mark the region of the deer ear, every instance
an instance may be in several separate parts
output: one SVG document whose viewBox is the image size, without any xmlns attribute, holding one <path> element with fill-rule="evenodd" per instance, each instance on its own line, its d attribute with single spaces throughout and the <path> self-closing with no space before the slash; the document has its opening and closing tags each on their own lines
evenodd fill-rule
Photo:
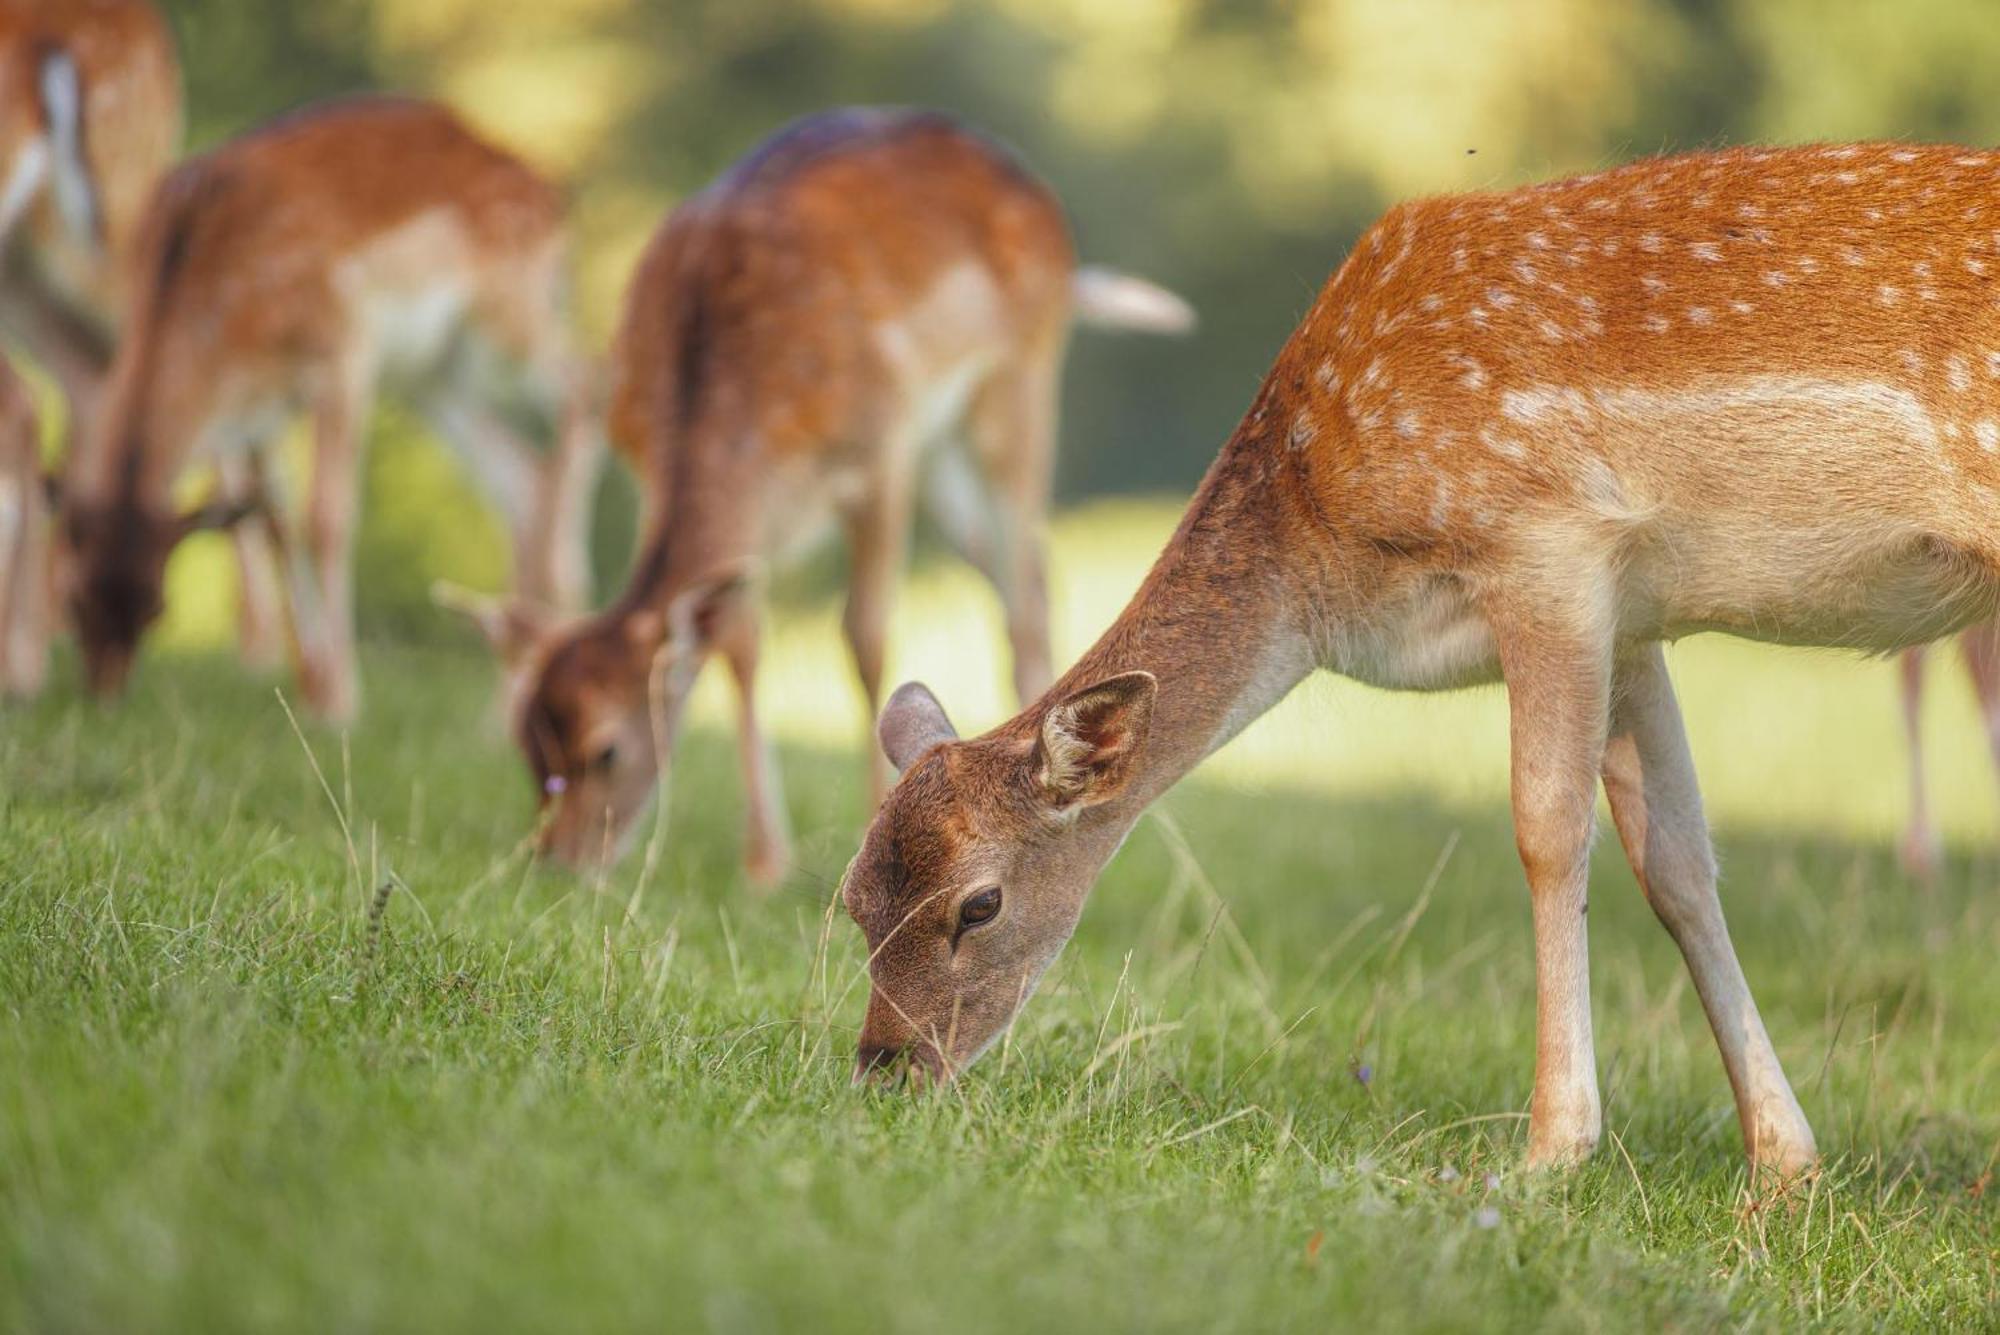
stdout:
<svg viewBox="0 0 2000 1335">
<path fill-rule="evenodd" d="M 1157 690 L 1156 677 L 1142 670 L 1114 676 L 1064 697 L 1044 717 L 1035 759 L 1035 778 L 1057 807 L 1090 806 L 1109 800 L 1124 790 L 1134 771 L 1136 759 L 1146 743 Z"/>
<path fill-rule="evenodd" d="M 740 611 L 747 602 L 758 572 L 758 562 L 747 560 L 715 569 L 675 596 L 669 604 L 663 627 L 655 620 L 654 626 L 663 630 L 667 645 L 679 653 L 692 652 L 713 644 L 724 624 Z"/>
<path fill-rule="evenodd" d="M 942 707 L 930 690 L 920 682 L 911 681 L 900 686 L 889 698 L 877 723 L 877 736 L 886 756 L 899 772 L 904 771 L 934 745 L 955 740 L 958 735 Z"/>
<path fill-rule="evenodd" d="M 445 581 L 437 581 L 431 588 L 432 601 L 442 608 L 461 613 L 479 629 L 503 664 L 509 667 L 516 665 L 538 644 L 553 627 L 555 616 L 539 605 L 519 599 L 504 599 L 476 593 Z"/>
</svg>

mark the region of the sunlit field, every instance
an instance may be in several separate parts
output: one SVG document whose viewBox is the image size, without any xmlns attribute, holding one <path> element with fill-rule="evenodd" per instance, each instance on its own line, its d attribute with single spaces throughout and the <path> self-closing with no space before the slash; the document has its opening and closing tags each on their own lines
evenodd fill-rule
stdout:
<svg viewBox="0 0 2000 1335">
<path fill-rule="evenodd" d="M 1932 886 L 1907 881 L 1894 859 L 1907 779 L 1889 664 L 1701 640 L 1671 652 L 1722 849 L 1725 905 L 1765 1017 L 1829 1162 L 1818 1180 L 1783 1194 L 1747 1181 L 1726 1082 L 1682 966 L 1607 838 L 1598 851 L 1590 922 L 1606 1141 L 1590 1167 L 1544 1180 L 1520 1172 L 1534 1035 L 1529 912 L 1506 817 L 1504 696 L 1400 697 L 1316 680 L 1174 792 L 1106 873 L 1077 938 L 1008 1042 L 950 1091 L 915 1100 L 852 1089 L 848 1075 L 866 987 L 858 935 L 829 899 L 862 822 L 861 717 L 827 577 L 780 580 L 764 694 L 781 743 L 800 866 L 781 890 L 759 898 L 737 872 L 740 802 L 723 682 L 705 681 L 676 767 L 663 852 L 592 878 L 537 870 L 522 853 L 532 794 L 495 714 L 493 668 L 470 639 L 371 646 L 363 722 L 346 737 L 288 717 L 274 681 L 245 676 L 222 648 L 225 571 L 214 548 L 189 552 L 176 576 L 177 618 L 124 703 L 105 710 L 76 699 L 67 658 L 49 697 L 0 721 L 0 1325 L 37 1330 L 593 1327 L 906 1330 L 1748 1327 L 1779 1319 L 1843 1326 L 2000 1322 L 2000 855 L 2000 795 L 1955 657 L 1938 654 L 1926 727 L 1947 865 Z M 892 668 L 930 681 L 967 731 L 1004 715 L 1006 662 L 991 595 L 956 563 L 924 558 L 900 604 Z M 1121 503 L 1069 511 L 1056 531 L 1058 651 L 1071 657 L 1115 614 L 1171 526 L 1177 505 Z"/>
</svg>

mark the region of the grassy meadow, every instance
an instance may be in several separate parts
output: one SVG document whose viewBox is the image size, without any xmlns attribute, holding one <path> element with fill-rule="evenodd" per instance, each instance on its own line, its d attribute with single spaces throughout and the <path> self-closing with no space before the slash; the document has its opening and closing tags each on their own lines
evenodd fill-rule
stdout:
<svg viewBox="0 0 2000 1335">
<path fill-rule="evenodd" d="M 493 670 L 472 642 L 371 644 L 363 722 L 347 736 L 288 718 L 273 681 L 246 676 L 220 646 L 223 567 L 211 546 L 177 571 L 178 613 L 125 702 L 106 710 L 76 698 L 69 659 L 44 700 L 0 715 L 0 1326 L 26 1330 L 603 1328 L 860 1330 L 1664 1328 L 1989 1326 L 2000 1322 L 2000 798 L 1956 663 L 1939 655 L 1928 720 L 1933 788 L 1950 855 L 1935 885 L 1909 883 L 1893 857 L 1906 777 L 1888 664 L 1700 640 L 1672 652 L 1725 863 L 1725 901 L 1749 977 L 1829 1163 L 1791 1195 L 1752 1191 L 1721 1066 L 1682 967 L 1607 837 L 1597 855 L 1591 944 L 1607 1139 L 1587 1169 L 1540 1180 L 1519 1171 L 1534 1040 L 1529 914 L 1506 814 L 1503 696 L 1408 698 L 1315 680 L 1167 798 L 1108 870 L 1075 941 L 1008 1042 L 950 1091 L 914 1101 L 850 1088 L 851 1047 L 866 988 L 858 933 L 828 902 L 861 823 L 860 718 L 825 577 L 781 591 L 764 694 L 779 732 L 800 868 L 781 890 L 754 896 L 737 871 L 740 801 L 723 683 L 705 680 L 676 769 L 661 856 L 581 878 L 534 868 L 520 850 L 532 794 L 495 716 Z M 966 730 L 1001 717 L 1006 666 L 992 600 L 966 570 L 940 559 L 922 562 L 900 607 L 893 668 L 931 681 Z M 1124 502 L 1069 512 L 1056 532 L 1058 648 L 1073 655 L 1133 589 L 1178 507 Z"/>
</svg>

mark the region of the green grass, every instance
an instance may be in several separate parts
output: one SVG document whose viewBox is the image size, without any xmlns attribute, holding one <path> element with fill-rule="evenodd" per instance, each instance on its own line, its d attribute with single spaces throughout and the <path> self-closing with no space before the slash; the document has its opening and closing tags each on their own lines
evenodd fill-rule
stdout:
<svg viewBox="0 0 2000 1335">
<path fill-rule="evenodd" d="M 705 690 L 673 786 L 671 841 L 648 882 L 637 859 L 599 880 L 532 870 L 518 853 L 530 795 L 493 714 L 491 670 L 473 651 L 380 644 L 368 654 L 368 715 L 350 737 L 290 725 L 272 690 L 209 650 L 155 653 L 126 703 L 101 711 L 61 689 L 0 721 L 0 1320 L 34 1330 L 458 1328 L 1169 1329 L 1870 1327 L 2000 1323 L 2000 1044 L 2000 862 L 1991 849 L 1995 792 L 1958 683 L 1936 691 L 1933 760 L 1954 855 L 1934 888 L 1906 883 L 1891 854 L 1903 777 L 1886 666 L 1704 643 L 1674 655 L 1719 825 L 1729 911 L 1748 973 L 1830 1163 L 1817 1184 L 1787 1200 L 1751 1193 L 1721 1069 L 1679 961 L 1607 840 L 1597 859 L 1591 942 L 1608 1139 L 1583 1171 L 1537 1181 L 1519 1171 L 1533 1045 L 1529 919 L 1505 814 L 1500 697 L 1421 701 L 1317 684 L 1172 795 L 1109 869 L 1077 938 L 1006 1046 L 945 1094 L 916 1101 L 853 1090 L 847 1072 L 864 990 L 858 935 L 826 903 L 861 821 L 855 711 L 824 599 L 781 609 L 771 679 L 802 870 L 780 893 L 755 899 L 736 873 L 739 792 L 717 694 Z M 970 724 L 996 717 L 1000 665 L 964 661 L 992 617 L 961 571 L 925 567 L 903 609 L 899 665 L 939 676 Z M 1070 517 L 1059 534 L 1062 639 L 1072 652 L 1133 584 L 1171 511 L 1117 506 Z M 392 870 L 400 881 L 371 941 L 369 904 Z"/>
</svg>

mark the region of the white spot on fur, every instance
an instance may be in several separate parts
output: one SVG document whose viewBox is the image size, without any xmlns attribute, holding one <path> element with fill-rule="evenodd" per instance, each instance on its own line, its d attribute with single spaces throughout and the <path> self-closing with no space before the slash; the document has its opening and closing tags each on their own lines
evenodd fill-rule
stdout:
<svg viewBox="0 0 2000 1335">
<path fill-rule="evenodd" d="M 1664 244 L 1663 238 L 1658 232 L 1649 232 L 1641 235 L 1638 242 L 1641 249 L 1647 252 L 1656 254 L 1662 252 Z"/>
<path fill-rule="evenodd" d="M 1951 354 L 1946 359 L 1947 380 L 1952 390 L 1962 392 L 1968 390 L 1973 382 L 1969 362 L 1960 354 Z"/>
<path fill-rule="evenodd" d="M 1691 243 L 1689 249 L 1693 257 L 1700 261 L 1712 263 L 1720 263 L 1723 257 L 1718 243 L 1706 241 Z"/>
<path fill-rule="evenodd" d="M 1690 307 L 1685 315 L 1691 324 L 1703 326 L 1712 323 L 1712 313 L 1707 307 Z"/>
<path fill-rule="evenodd" d="M 2000 425 L 1991 419 L 1982 419 L 1975 426 L 1975 435 L 1982 449 L 1990 454 L 2000 450 Z"/>
</svg>

